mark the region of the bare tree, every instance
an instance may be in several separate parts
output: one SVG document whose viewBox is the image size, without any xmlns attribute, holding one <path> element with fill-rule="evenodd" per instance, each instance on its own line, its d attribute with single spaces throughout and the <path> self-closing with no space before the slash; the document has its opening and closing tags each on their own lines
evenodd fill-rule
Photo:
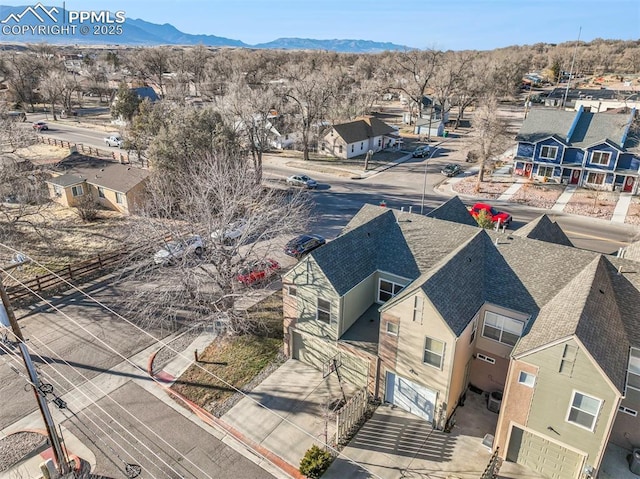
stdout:
<svg viewBox="0 0 640 479">
<path fill-rule="evenodd" d="M 301 131 L 303 155 L 304 160 L 309 160 L 312 129 L 318 127 L 326 117 L 327 111 L 330 107 L 332 101 L 339 97 L 344 86 L 344 78 L 341 73 L 337 73 L 324 65 L 319 65 L 317 56 L 310 56 L 305 63 L 289 64 L 285 73 L 286 83 L 281 84 L 279 93 L 284 103 L 283 108 L 287 107 L 294 113 Z"/>
<path fill-rule="evenodd" d="M 159 89 L 162 97 L 164 98 L 166 92 L 165 89 L 166 85 L 165 83 L 164 74 L 170 71 L 171 52 L 169 48 L 165 47 L 155 47 L 151 48 L 141 48 L 133 58 L 134 64 L 144 79 L 149 80 L 155 83 Z"/>
<path fill-rule="evenodd" d="M 481 184 L 484 180 L 484 174 L 490 159 L 498 154 L 503 152 L 508 143 L 507 127 L 503 119 L 497 115 L 498 103 L 494 95 L 482 99 L 480 105 L 473 114 L 472 125 L 474 132 L 474 138 L 473 142 L 478 154 L 480 165 L 476 186 L 476 191 L 480 191 Z"/>
<path fill-rule="evenodd" d="M 32 112 L 38 100 L 37 86 L 44 71 L 43 62 L 32 52 L 27 51 L 23 52 L 14 52 L 7 58 L 10 69 L 7 82 L 15 104 L 22 108 L 30 107 Z"/>
<path fill-rule="evenodd" d="M 148 255 L 164 247 L 168 238 L 178 242 L 197 234 L 205 241 L 205 248 L 199 255 L 192 252 L 177 258 L 174 265 L 159 268 L 147 259 L 135 272 L 135 277 L 142 282 L 156 286 L 132 291 L 129 303 L 132 311 L 143 321 L 171 323 L 179 318 L 187 318 L 191 321 L 206 320 L 224 321 L 230 333 L 241 333 L 255 327 L 235 307 L 236 298 L 244 293 L 236 278 L 240 270 L 272 255 L 274 248 L 281 248 L 280 238 L 287 237 L 304 227 L 308 212 L 305 192 L 298 192 L 289 197 L 280 191 L 256 187 L 256 179 L 245 158 L 234 149 L 222 149 L 198 156 L 198 160 L 186 163 L 181 170 L 175 172 L 174 181 L 168 181 L 167 175 L 154 174 L 148 186 L 148 200 L 143 214 L 131 236 L 141 243 L 151 245 Z M 240 219 L 245 225 L 239 237 L 231 241 L 225 233 Z"/>
<path fill-rule="evenodd" d="M 221 111 L 228 111 L 232 115 L 227 123 L 237 125 L 239 133 L 244 136 L 247 149 L 251 152 L 256 181 L 260 183 L 262 179 L 262 159 L 263 153 L 269 150 L 274 136 L 272 121 L 277 114 L 274 110 L 279 101 L 278 97 L 268 85 L 257 85 L 251 86 L 246 83 L 244 76 L 237 77 L 230 84 L 228 93 L 221 102 Z"/>
<path fill-rule="evenodd" d="M 431 49 L 426 51 L 414 50 L 410 50 L 399 54 L 396 60 L 396 67 L 401 77 L 396 82 L 395 88 L 401 91 L 408 96 L 410 111 L 413 107 L 417 108 L 417 116 L 420 117 L 422 113 L 423 99 L 427 91 L 427 89 L 440 64 L 442 53 L 435 50 Z"/>
</svg>

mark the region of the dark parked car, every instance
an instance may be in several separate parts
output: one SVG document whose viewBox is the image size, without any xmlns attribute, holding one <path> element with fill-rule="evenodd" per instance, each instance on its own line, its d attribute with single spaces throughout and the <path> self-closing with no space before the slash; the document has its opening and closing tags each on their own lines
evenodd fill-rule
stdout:
<svg viewBox="0 0 640 479">
<path fill-rule="evenodd" d="M 304 255 L 325 244 L 326 240 L 320 235 L 301 235 L 289 241 L 286 245 L 284 251 L 287 255 L 299 258 Z"/>
<path fill-rule="evenodd" d="M 429 145 L 422 145 L 424 146 L 420 146 L 413 151 L 412 156 L 413 157 L 425 157 L 430 155 L 431 149 Z"/>
<path fill-rule="evenodd" d="M 512 220 L 512 216 L 508 213 L 496 210 L 496 209 L 488 204 L 482 203 L 476 203 L 470 211 L 471 215 L 476 219 L 481 211 L 485 211 L 486 215 L 491 219 L 493 223 L 500 221 L 500 226 L 504 225 L 508 228 Z"/>
<path fill-rule="evenodd" d="M 456 176 L 462 172 L 462 170 L 459 165 L 453 164 L 447 164 L 441 171 L 442 174 L 448 177 L 452 177 Z"/>
</svg>

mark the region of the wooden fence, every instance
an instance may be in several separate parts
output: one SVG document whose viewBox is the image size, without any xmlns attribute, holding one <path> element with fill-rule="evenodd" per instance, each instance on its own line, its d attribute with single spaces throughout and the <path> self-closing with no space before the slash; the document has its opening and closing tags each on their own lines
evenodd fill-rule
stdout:
<svg viewBox="0 0 640 479">
<path fill-rule="evenodd" d="M 39 135 L 36 140 L 40 143 L 70 149 L 75 148 L 75 150 L 81 153 L 100 158 L 107 158 L 112 159 L 122 164 L 131 164 L 130 157 L 128 154 L 118 151 L 102 150 L 98 148 L 85 145 L 81 143 L 80 144 L 72 143 L 66 140 L 62 140 L 47 136 Z"/>
<path fill-rule="evenodd" d="M 76 282 L 103 270 L 108 270 L 120 265 L 130 255 L 131 251 L 127 248 L 121 248 L 108 253 L 100 254 L 94 258 L 76 263 L 70 264 L 60 270 L 50 273 L 42 275 L 37 275 L 32 279 L 24 281 L 18 285 L 7 284 L 6 289 L 10 299 L 16 303 L 23 302 L 33 294 L 33 299 L 39 299 L 36 294 L 40 295 L 52 290 L 57 290 L 61 288 L 70 289 L 70 286 L 66 282 Z"/>
<path fill-rule="evenodd" d="M 368 404 L 368 394 L 366 388 L 364 388 L 357 392 L 341 409 L 336 412 L 336 430 L 335 443 L 339 444 L 341 440 L 347 438 L 352 431 L 354 427 L 356 427 L 366 412 Z"/>
</svg>

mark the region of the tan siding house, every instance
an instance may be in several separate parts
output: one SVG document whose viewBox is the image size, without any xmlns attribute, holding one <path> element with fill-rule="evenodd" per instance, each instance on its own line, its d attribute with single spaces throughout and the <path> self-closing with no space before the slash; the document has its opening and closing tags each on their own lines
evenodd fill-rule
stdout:
<svg viewBox="0 0 640 479">
<path fill-rule="evenodd" d="M 50 171 L 51 177 L 47 182 L 50 195 L 53 201 L 69 207 L 76 207 L 89 197 L 102 207 L 126 214 L 135 213 L 142 205 L 147 178 L 150 174 L 149 170 L 129 166 L 114 162 L 77 154 L 72 154 L 61 161 Z"/>
<path fill-rule="evenodd" d="M 517 232 L 505 234 L 481 229 L 467 222 L 468 211 L 456 197 L 437 209 L 436 218 L 365 205 L 338 237 L 312 252 L 284 276 L 285 345 L 290 355 L 324 370 L 331 359 L 336 357 L 345 376 L 375 397 L 412 413 L 438 429 L 447 430 L 468 393 L 482 393 L 492 411 L 499 413 L 492 447 L 503 459 L 527 466 L 542 478 L 581 479 L 595 477 L 610 446 L 627 448 L 640 440 L 637 415 L 640 408 L 640 311 L 640 281 L 635 260 L 606 256 L 575 248 L 555 223 L 544 215 Z"/>
</svg>

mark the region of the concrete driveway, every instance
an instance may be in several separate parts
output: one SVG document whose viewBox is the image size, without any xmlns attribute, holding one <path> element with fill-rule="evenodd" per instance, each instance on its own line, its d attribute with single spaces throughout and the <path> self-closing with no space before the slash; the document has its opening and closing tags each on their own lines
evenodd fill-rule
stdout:
<svg viewBox="0 0 640 479">
<path fill-rule="evenodd" d="M 273 373 L 222 417 L 222 420 L 236 429 L 248 438 L 268 449 L 293 466 L 297 468 L 306 451 L 314 444 L 323 445 L 326 441 L 326 436 L 331 437 L 335 430 L 334 420 L 326 420 L 328 404 L 343 397 L 340 386 L 335 373 L 324 379 L 321 372 L 304 363 L 293 359 L 288 361 Z M 343 383 L 345 393 L 348 398 L 357 390 L 351 385 Z"/>
<path fill-rule="evenodd" d="M 464 407 L 459 408 L 456 414 L 456 425 L 450 433 L 432 430 L 431 425 L 420 418 L 400 409 L 386 405 L 380 406 L 370 420 L 366 423 L 321 478 L 325 479 L 361 479 L 370 478 L 393 479 L 419 478 L 430 479 L 479 479 L 487 466 L 492 452 L 482 444 L 485 433 L 494 434 L 498 415 L 487 410 L 483 396 L 469 393 Z M 505 479 L 538 479 L 539 475 L 517 464 L 504 462 L 498 477 Z"/>
</svg>

